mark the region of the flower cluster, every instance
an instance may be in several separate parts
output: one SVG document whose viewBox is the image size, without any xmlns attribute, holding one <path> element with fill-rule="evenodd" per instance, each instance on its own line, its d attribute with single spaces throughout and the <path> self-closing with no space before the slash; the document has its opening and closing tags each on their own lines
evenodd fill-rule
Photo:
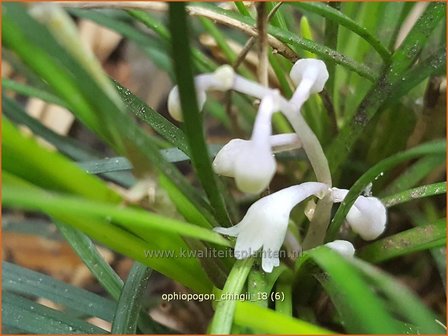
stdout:
<svg viewBox="0 0 448 336">
<path fill-rule="evenodd" d="M 294 116 L 300 116 L 302 106 L 311 95 L 322 91 L 329 76 L 325 63 L 316 59 L 301 59 L 295 63 L 290 72 L 290 78 L 297 87 L 290 101 L 281 96 L 278 91 L 248 80 L 234 73 L 233 69 L 227 65 L 221 66 L 214 73 L 198 75 L 194 80 L 201 110 L 205 102 L 207 91 L 214 90 L 223 91 L 234 90 L 261 100 L 250 139 L 233 139 L 222 148 L 215 158 L 213 168 L 217 174 L 234 178 L 236 185 L 242 192 L 259 194 L 268 187 L 276 171 L 276 163 L 273 153 L 278 151 L 289 150 L 317 140 L 311 131 L 313 139 L 309 139 L 310 134 L 281 134 L 273 135 L 271 121 L 273 113 L 280 111 L 292 122 L 296 120 L 305 124 L 303 118 L 293 119 Z M 219 227 L 214 230 L 225 235 L 237 237 L 235 248 L 235 257 L 239 259 L 245 258 L 262 249 L 262 267 L 265 272 L 271 272 L 280 262 L 278 253 L 285 239 L 291 210 L 299 203 L 312 196 L 321 198 L 329 194 L 334 203 L 342 202 L 349 190 L 335 188 L 327 183 L 317 182 L 306 182 L 276 192 L 260 199 L 251 206 L 242 220 L 235 226 L 228 228 Z M 379 199 L 372 197 L 359 196 L 347 214 L 346 221 L 353 231 L 366 240 L 375 239 L 384 231 L 387 219 L 386 209 Z M 180 106 L 178 90 L 175 86 L 170 93 L 168 101 L 168 109 L 172 117 L 178 121 L 182 121 L 182 111 Z M 349 241 L 336 240 L 325 245 L 346 256 L 353 256 L 355 251 L 353 246 Z M 311 152 L 312 148 L 303 146 L 310 160 L 317 156 Z M 319 151 L 323 153 L 319 144 Z"/>
</svg>

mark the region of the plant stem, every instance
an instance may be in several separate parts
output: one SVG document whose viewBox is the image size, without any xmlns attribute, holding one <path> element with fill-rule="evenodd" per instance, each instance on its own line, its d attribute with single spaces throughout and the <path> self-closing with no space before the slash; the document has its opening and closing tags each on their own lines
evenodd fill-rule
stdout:
<svg viewBox="0 0 448 336">
<path fill-rule="evenodd" d="M 275 300 L 275 307 L 276 311 L 285 315 L 292 317 L 293 315 L 292 289 L 291 281 L 292 282 L 291 276 L 289 272 L 281 275 L 277 283 L 277 288 L 276 292 L 280 294 L 282 297 L 281 299 Z"/>
<path fill-rule="evenodd" d="M 292 126 L 302 142 L 305 151 L 318 181 L 332 186 L 332 181 L 327 159 L 324 153 L 320 143 L 316 136 L 306 122 L 300 112 L 296 112 L 289 109 L 289 113 L 286 111 L 286 115 Z"/>
<path fill-rule="evenodd" d="M 213 319 L 209 328 L 209 334 L 230 334 L 237 301 L 230 299 L 224 299 L 218 301 Z M 228 295 L 232 298 L 232 296 L 237 295 L 241 293 L 245 282 L 253 264 L 255 258 L 251 257 L 246 259 L 236 261 L 229 275 L 222 292 L 221 297 Z"/>
<path fill-rule="evenodd" d="M 257 12 L 257 19 L 258 41 L 258 57 L 259 61 L 258 70 L 258 78 L 259 82 L 263 85 L 268 86 L 268 55 L 267 32 L 267 12 L 266 3 L 261 2 L 256 4 Z"/>
<path fill-rule="evenodd" d="M 260 306 L 268 308 L 268 299 L 264 299 L 260 294 L 266 292 L 267 281 L 266 274 L 262 271 L 254 267 L 250 272 L 248 278 L 248 292 L 251 298 L 255 299 L 254 303 Z"/>
<path fill-rule="evenodd" d="M 327 229 L 330 222 L 331 212 L 332 207 L 333 203 L 331 197 L 331 195 L 327 195 L 322 199 L 317 202 L 316 208 L 308 230 L 302 244 L 303 250 L 308 250 L 315 247 L 320 245 L 324 242 Z"/>
</svg>

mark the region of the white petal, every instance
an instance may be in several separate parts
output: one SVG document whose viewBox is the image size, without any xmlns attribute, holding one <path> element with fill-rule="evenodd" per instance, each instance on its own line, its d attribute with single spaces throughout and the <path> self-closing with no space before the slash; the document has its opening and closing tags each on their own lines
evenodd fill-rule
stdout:
<svg viewBox="0 0 448 336">
<path fill-rule="evenodd" d="M 241 229 L 240 233 L 238 235 L 236 243 L 234 250 L 235 257 L 238 259 L 244 259 L 256 253 L 260 249 L 263 244 L 263 235 L 258 226 L 259 222 L 246 222 Z"/>
<path fill-rule="evenodd" d="M 353 257 L 355 252 L 355 249 L 352 243 L 348 241 L 344 240 L 337 240 L 328 243 L 324 245 L 327 246 L 332 249 L 344 256 L 349 257 Z"/>
<path fill-rule="evenodd" d="M 238 224 L 231 227 L 226 228 L 224 227 L 217 227 L 213 228 L 213 232 L 214 231 L 221 234 L 234 237 L 238 236 L 241 230 L 241 224 Z"/>
<path fill-rule="evenodd" d="M 234 177 L 235 161 L 241 151 L 245 151 L 248 146 L 249 141 L 240 139 L 233 139 L 224 146 L 221 149 L 217 154 L 213 162 L 213 168 L 216 173 L 223 176 Z"/>
<path fill-rule="evenodd" d="M 179 122 L 183 121 L 183 115 L 181 107 L 180 99 L 179 95 L 178 86 L 175 86 L 170 92 L 168 98 L 168 111 L 172 118 Z M 206 95 L 204 91 L 198 90 L 197 91 L 197 97 L 199 108 L 199 110 L 202 110 L 206 100 Z"/>
<path fill-rule="evenodd" d="M 209 73 L 201 74 L 195 77 L 195 84 L 197 89 L 201 91 L 211 91 L 215 90 L 220 91 L 226 91 L 232 89 L 235 79 L 235 74 L 233 68 L 229 65 L 222 65 L 216 69 L 214 73 Z"/>
<path fill-rule="evenodd" d="M 168 111 L 172 118 L 178 121 L 183 121 L 183 117 L 181 108 L 180 103 L 179 94 L 177 86 L 175 86 L 170 92 L 168 98 Z"/>
<path fill-rule="evenodd" d="M 310 93 L 314 93 L 321 92 L 329 76 L 325 63 L 323 61 L 315 59 L 300 59 L 295 63 L 290 72 L 290 76 L 293 82 L 298 86 L 302 80 L 307 80 L 309 79 L 313 81 L 313 84 L 310 90 Z"/>
<path fill-rule="evenodd" d="M 303 146 L 297 134 L 293 133 L 282 133 L 284 134 L 280 134 L 272 135 L 270 138 L 270 144 L 272 148 L 272 151 L 275 153 L 292 150 L 293 149 L 297 149 Z"/>
<path fill-rule="evenodd" d="M 235 163 L 238 157 L 241 152 L 250 153 L 242 155 L 243 161 L 247 155 L 253 155 L 257 152 L 252 141 L 250 140 L 236 139 L 232 139 L 225 145 L 221 149 L 217 154 L 213 162 L 213 168 L 216 173 L 223 176 L 235 177 Z M 295 133 L 293 134 L 278 134 L 270 137 L 270 146 L 273 147 L 273 151 L 278 152 L 289 150 L 301 147 L 301 142 Z M 269 157 L 268 160 L 271 161 L 275 159 Z M 272 156 L 269 152 L 268 156 Z"/>
<path fill-rule="evenodd" d="M 269 95 L 264 97 L 261 101 L 253 127 L 251 138 L 252 141 L 259 144 L 267 145 L 270 141 L 270 137 L 272 136 L 272 114 L 278 110 L 276 99 L 273 95 Z"/>
<path fill-rule="evenodd" d="M 287 227 L 287 221 L 285 225 L 274 232 L 270 232 L 270 237 L 269 235 L 265 237 L 265 242 L 263 246 L 262 265 L 263 270 L 268 273 L 272 272 L 273 268 L 279 266 L 280 262 L 279 257 L 279 252 L 285 238 Z"/>
<path fill-rule="evenodd" d="M 387 212 L 385 207 L 378 198 L 359 196 L 350 210 L 347 215 L 347 221 L 354 232 L 358 233 L 364 240 L 372 240 L 377 238 L 385 229 L 387 218 Z"/>
<path fill-rule="evenodd" d="M 281 190 L 275 193 L 268 196 L 276 199 L 276 203 L 281 207 L 285 208 L 289 208 L 289 211 L 299 203 L 303 201 L 307 198 L 313 195 L 320 197 L 322 197 L 329 189 L 328 185 L 318 182 L 306 182 L 301 184 L 292 186 Z"/>
<path fill-rule="evenodd" d="M 334 203 L 339 203 L 343 201 L 347 195 L 349 191 L 350 190 L 345 189 L 341 189 L 333 187 L 332 189 L 331 187 L 332 198 Z"/>
<path fill-rule="evenodd" d="M 234 70 L 231 66 L 226 64 L 221 66 L 216 69 L 214 73 L 213 72 L 216 82 L 220 84 L 219 85 L 218 89 L 225 91 L 230 90 L 233 86 L 235 79 L 235 74 Z"/>
<path fill-rule="evenodd" d="M 240 152 L 236 159 L 234 171 L 237 187 L 242 191 L 247 193 L 258 194 L 267 188 L 273 177 L 276 171 L 276 162 L 269 147 L 251 146 L 250 151 Z"/>
</svg>

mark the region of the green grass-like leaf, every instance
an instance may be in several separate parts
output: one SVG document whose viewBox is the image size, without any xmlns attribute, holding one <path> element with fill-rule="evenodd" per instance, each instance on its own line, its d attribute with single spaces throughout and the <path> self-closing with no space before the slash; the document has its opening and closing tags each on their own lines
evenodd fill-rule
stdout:
<svg viewBox="0 0 448 336">
<path fill-rule="evenodd" d="M 381 334 L 390 333 L 402 333 L 409 329 L 404 321 L 396 319 L 396 315 L 401 315 L 409 324 L 413 325 L 422 333 L 441 333 L 441 327 L 436 323 L 433 314 L 424 306 L 404 287 L 397 284 L 395 280 L 358 259 L 354 258 L 344 258 L 336 252 L 322 246 L 306 252 L 296 263 L 296 269 L 300 277 L 303 271 L 310 272 L 309 266 L 315 263 L 324 273 L 320 273 L 317 269 L 311 271 L 322 285 L 336 307 L 346 331 L 350 333 L 377 333 Z M 382 300 L 373 290 L 372 285 L 387 296 Z M 389 301 L 393 304 L 392 308 L 396 309 L 392 312 L 387 303 Z"/>
<path fill-rule="evenodd" d="M 12 20 L 4 20 L 4 36 L 7 36 L 8 45 L 32 68 L 43 78 L 47 80 L 49 84 L 60 97 L 65 99 L 77 117 L 115 148 L 116 152 L 125 154 L 133 164 L 137 175 L 151 174 L 154 168 L 161 174 L 166 175 L 174 182 L 175 188 L 180 189 L 192 206 L 200 210 L 193 213 L 182 213 L 188 220 L 203 225 L 210 226 L 216 221 L 211 212 L 210 207 L 177 169 L 163 159 L 158 150 L 157 146 L 143 129 L 137 126 L 130 116 L 116 106 L 82 67 L 63 49 L 59 45 L 46 29 L 31 19 L 24 11 L 22 6 L 18 4 L 8 4 L 6 8 Z M 56 77 L 52 75 L 52 69 L 61 76 Z M 69 74 L 76 74 L 76 78 L 71 78 Z M 30 28 L 23 31 L 23 27 Z M 79 87 L 78 83 L 85 83 Z M 43 47 L 47 48 L 44 53 Z"/>
<path fill-rule="evenodd" d="M 129 22 L 118 18 L 110 13 L 97 10 L 86 10 L 74 8 L 69 8 L 68 12 L 77 17 L 89 20 L 114 31 L 133 42 L 138 47 L 152 60 L 161 68 L 165 70 L 172 77 L 173 75 L 172 70 L 167 53 L 168 45 L 148 34 L 143 33 L 143 32 L 135 27 Z"/>
<path fill-rule="evenodd" d="M 230 273 L 222 291 L 221 296 L 229 296 L 229 299 L 219 300 L 216 304 L 214 315 L 208 331 L 211 334 L 226 334 L 230 333 L 234 317 L 236 306 L 236 300 L 230 299 L 233 295 L 237 295 L 241 293 L 249 273 L 255 259 L 251 257 L 245 259 L 236 261 Z"/>
<path fill-rule="evenodd" d="M 413 295 L 411 291 L 389 276 L 385 273 L 374 267 L 357 259 L 355 259 L 351 262 L 368 277 L 375 285 L 379 287 L 396 309 L 398 313 L 409 320 L 411 325 L 415 326 L 414 333 L 423 334 L 445 334 L 446 332 L 442 326 L 438 324 L 434 315 Z M 403 331 L 409 331 L 408 327 Z"/>
<path fill-rule="evenodd" d="M 145 314 L 141 310 L 142 301 L 152 270 L 146 266 L 137 262 L 135 262 L 130 270 L 127 281 L 125 283 L 119 299 L 114 318 L 111 332 L 114 334 L 135 334 L 140 316 Z M 162 328 L 152 321 L 149 332 L 157 334 L 158 333 L 166 332 L 166 328 Z M 149 333 L 146 329 L 144 333 Z"/>
<path fill-rule="evenodd" d="M 346 160 L 353 146 L 362 134 L 365 128 L 387 100 L 394 90 L 394 85 L 402 82 L 403 75 L 407 72 L 418 56 L 428 40 L 429 36 L 443 18 L 445 14 L 445 4 L 440 2 L 435 2 L 430 4 L 426 10 L 413 27 L 411 31 L 398 49 L 393 54 L 390 65 L 383 68 L 380 78 L 375 82 L 359 105 L 355 114 L 343 127 L 336 138 L 326 152 L 333 175 L 337 175 L 341 166 Z"/>
<path fill-rule="evenodd" d="M 81 143 L 71 138 L 60 135 L 48 128 L 25 112 L 16 102 L 5 96 L 3 96 L 2 106 L 4 115 L 9 118 L 18 125 L 23 125 L 27 127 L 36 135 L 44 139 L 54 146 L 63 154 L 74 160 L 87 161 L 93 160 L 100 155 L 89 148 L 87 148 Z M 128 172 L 115 173 L 114 171 L 104 171 L 103 176 L 117 184 L 129 187 L 136 183 L 133 176 Z"/>
<path fill-rule="evenodd" d="M 49 190 L 55 190 L 74 193 L 88 198 L 94 200 L 116 203 L 120 201 L 120 197 L 116 193 L 109 189 L 105 183 L 97 177 L 86 174 L 81 169 L 58 153 L 43 149 L 34 139 L 27 138 L 16 129 L 9 120 L 3 118 L 2 126 L 3 142 L 2 146 L 3 152 L 3 169 L 33 183 Z M 47 164 L 51 161 L 51 166 Z"/>
<path fill-rule="evenodd" d="M 7 117 L 17 124 L 27 126 L 34 134 L 39 136 L 48 141 L 49 143 L 54 144 L 59 151 L 67 156 L 76 160 L 88 160 L 95 157 L 95 153 L 91 150 L 87 148 L 81 143 L 68 137 L 65 137 L 60 135 L 48 128 L 25 112 L 23 108 L 16 102 L 3 94 L 2 99 L 2 106 L 4 114 Z"/>
<path fill-rule="evenodd" d="M 136 231 L 137 235 L 142 230 L 148 230 L 150 229 L 167 233 L 173 233 L 182 235 L 186 237 L 196 238 L 223 246 L 230 246 L 229 241 L 213 231 L 191 224 L 150 213 L 144 210 L 118 207 L 105 203 L 98 202 L 94 203 L 80 198 L 40 192 L 33 192 L 5 186 L 4 204 L 13 207 L 46 212 L 69 214 L 75 214 L 80 212 L 85 216 L 92 216 L 116 221 L 131 231 Z"/>
<path fill-rule="evenodd" d="M 114 314 L 115 302 L 77 287 L 65 283 L 43 274 L 4 261 L 2 264 L 2 290 L 8 291 L 25 296 L 32 296 L 38 298 L 45 298 L 72 310 L 77 311 L 81 315 L 92 316 L 96 316 L 107 321 L 112 321 Z"/>
<path fill-rule="evenodd" d="M 51 93 L 45 91 L 28 85 L 11 80 L 6 78 L 2 78 L 2 86 L 3 90 L 10 90 L 19 94 L 29 97 L 33 97 L 38 98 L 46 102 L 57 105 L 67 107 L 64 101 L 60 99 L 56 96 Z"/>
<path fill-rule="evenodd" d="M 35 334 L 106 334 L 106 331 L 84 321 L 70 316 L 65 313 L 47 307 L 6 291 L 2 293 L 2 323 L 7 326 L 20 329 L 28 333 Z"/>
<path fill-rule="evenodd" d="M 178 84 L 180 101 L 183 113 L 184 123 L 184 127 L 191 154 L 192 162 L 198 176 L 212 206 L 215 214 L 219 222 L 222 226 L 230 226 L 230 220 L 217 178 L 212 169 L 204 134 L 202 118 L 199 112 L 195 87 L 193 77 L 193 70 L 191 60 L 191 52 L 189 40 L 189 27 L 186 19 L 185 4 L 182 3 L 170 4 L 169 16 L 172 41 L 172 55 L 174 63 L 174 68 Z"/>
<path fill-rule="evenodd" d="M 388 195 L 406 190 L 411 188 L 415 186 L 437 168 L 445 164 L 445 155 L 430 155 L 419 159 L 404 170 L 401 174 L 382 190 L 382 195 Z"/>
<path fill-rule="evenodd" d="M 308 335 L 314 335 L 333 334 L 333 332 L 317 326 L 305 321 L 276 313 L 271 310 L 252 303 L 240 301 L 236 303 L 235 317 L 234 320 L 236 324 L 249 327 L 261 333 L 274 334 L 292 334 L 299 335 L 303 334 Z"/>
<path fill-rule="evenodd" d="M 78 165 L 90 174 L 102 174 L 119 171 L 124 171 L 131 170 L 134 168 L 129 160 L 124 157 L 115 157 L 111 158 L 79 162 Z M 160 152 L 166 161 L 173 163 L 185 162 L 190 160 L 190 158 L 177 148 L 168 148 L 160 150 Z M 222 145 L 209 145 L 208 149 L 210 153 L 213 157 L 217 154 L 222 147 Z"/>
<path fill-rule="evenodd" d="M 316 13 L 337 23 L 340 25 L 345 27 L 355 33 L 361 37 L 371 45 L 381 56 L 386 63 L 390 59 L 391 54 L 385 46 L 365 28 L 359 25 L 353 20 L 342 13 L 338 10 L 334 8 L 329 5 L 323 3 L 313 2 L 297 2 L 295 3 L 291 3 L 292 5 L 301 9 Z"/>
<path fill-rule="evenodd" d="M 420 17 L 399 47 L 394 53 L 392 57 L 390 69 L 392 82 L 396 79 L 400 80 L 403 72 L 413 64 L 423 48 L 426 44 L 431 34 L 446 14 L 446 4 L 442 2 L 431 2 Z"/>
<path fill-rule="evenodd" d="M 401 81 L 396 84 L 393 91 L 388 99 L 384 102 L 384 108 L 394 103 L 424 80 L 432 76 L 440 76 L 445 74 L 446 70 L 446 48 L 441 48 L 429 56 L 422 60 L 414 67 L 403 74 Z"/>
<path fill-rule="evenodd" d="M 318 247 L 307 252 L 297 261 L 296 268 L 300 274 L 301 269 L 305 269 L 307 264 L 312 261 L 316 263 L 325 273 L 321 273 L 315 272 L 317 279 L 322 285 L 324 289 L 330 297 L 339 314 L 341 322 L 348 333 L 377 333 L 381 334 L 388 333 L 400 333 L 399 325 L 388 311 L 384 302 L 378 298 L 356 269 L 342 257 L 335 252 L 325 247 Z"/>
<path fill-rule="evenodd" d="M 92 274 L 114 300 L 118 300 L 123 286 L 123 281 L 119 276 L 105 260 L 101 255 L 95 245 L 90 238 L 80 231 L 70 226 L 55 220 L 54 222 L 64 237 Z"/>
<path fill-rule="evenodd" d="M 441 219 L 433 224 L 425 225 L 410 229 L 374 242 L 364 247 L 358 251 L 357 256 L 365 260 L 373 263 L 377 263 L 392 259 L 400 256 L 407 255 L 417 251 L 425 250 L 437 247 L 441 247 L 446 245 L 446 219 Z"/>
<path fill-rule="evenodd" d="M 429 185 L 425 185 L 401 192 L 382 198 L 382 201 L 386 207 L 390 207 L 407 202 L 417 199 L 433 196 L 441 194 L 446 193 L 446 182 L 440 182 Z"/>
<path fill-rule="evenodd" d="M 72 211 L 64 212 L 64 206 L 54 208 L 45 201 L 41 201 L 44 206 L 40 210 L 46 212 L 56 220 L 67 224 L 87 234 L 97 241 L 108 246 L 120 253 L 128 256 L 145 264 L 199 292 L 209 292 L 211 284 L 195 258 L 176 258 L 170 257 L 169 253 L 175 253 L 183 249 L 189 251 L 188 247 L 178 235 L 174 234 L 166 236 L 155 231 L 150 231 L 139 225 L 133 225 L 133 232 L 113 223 L 106 213 L 95 215 L 84 214 L 80 209 L 78 204 L 72 203 Z M 24 201 L 30 205 L 26 199 L 28 195 L 36 195 L 33 197 L 45 199 L 48 193 L 6 172 L 3 172 L 3 186 L 4 204 L 7 205 L 7 195 L 13 196 L 14 192 L 19 197 L 24 196 Z M 95 208 L 94 202 L 81 199 L 87 208 Z M 120 213 L 120 207 L 111 207 Z M 145 211 L 140 210 L 141 214 L 147 216 Z M 115 291 L 112 297 L 118 297 Z M 75 203 L 80 199 L 75 198 Z M 52 199 L 57 201 L 58 197 Z M 220 235 L 218 239 L 223 239 Z"/>
<path fill-rule="evenodd" d="M 123 294 L 123 282 L 111 267 L 99 253 L 92 241 L 85 235 L 79 231 L 56 221 L 55 223 L 68 242 L 91 272 L 96 278 L 100 284 L 104 287 L 111 297 L 118 301 Z M 158 333 L 165 332 L 166 328 L 153 321 L 150 317 L 144 314 L 140 314 L 138 318 L 138 322 L 140 329 L 146 333 Z M 112 321 L 113 314 L 112 318 L 107 320 Z"/>
<path fill-rule="evenodd" d="M 121 85 L 117 82 L 113 82 L 123 102 L 126 106 L 127 111 L 138 117 L 141 120 L 148 124 L 150 127 L 174 146 L 178 148 L 187 155 L 189 155 L 189 151 L 184 132 L 169 121 L 157 112 L 148 106 L 131 92 L 131 91 Z"/>
</svg>

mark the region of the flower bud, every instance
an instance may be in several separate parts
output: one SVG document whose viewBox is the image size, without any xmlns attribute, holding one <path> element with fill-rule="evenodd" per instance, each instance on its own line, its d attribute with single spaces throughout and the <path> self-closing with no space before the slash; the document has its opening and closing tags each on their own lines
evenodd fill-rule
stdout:
<svg viewBox="0 0 448 336">
<path fill-rule="evenodd" d="M 238 188 L 244 192 L 256 194 L 267 188 L 276 170 L 276 163 L 270 148 L 270 143 L 265 146 L 256 143 L 250 140 L 233 139 L 220 150 L 213 163 L 213 168 L 216 173 L 223 176 L 234 177 Z"/>
<path fill-rule="evenodd" d="M 387 211 L 385 206 L 378 198 L 369 196 L 370 197 L 359 196 L 349 211 L 346 218 L 347 222 L 354 232 L 360 235 L 365 240 L 372 240 L 377 238 L 385 229 L 387 218 Z M 332 196 L 334 202 L 342 202 L 348 193 L 348 190 L 344 189 L 332 188 Z"/>
<path fill-rule="evenodd" d="M 213 90 L 222 91 L 226 91 L 232 88 L 235 78 L 235 74 L 233 68 L 228 65 L 224 65 L 217 68 L 214 73 L 203 74 L 196 76 L 194 80 L 197 94 L 197 99 L 199 107 L 201 111 L 206 101 L 206 91 Z M 179 94 L 177 85 L 171 91 L 168 97 L 168 110 L 173 119 L 179 121 L 183 121 L 183 115 L 181 107 Z"/>
<path fill-rule="evenodd" d="M 322 91 L 327 80 L 328 80 L 329 76 L 326 66 L 324 62 L 320 60 L 309 58 L 311 59 L 301 59 L 296 62 L 292 68 L 290 72 L 290 76 L 292 81 L 299 87 L 302 81 L 306 81 L 310 83 L 309 94 L 317 93 Z"/>
<path fill-rule="evenodd" d="M 183 115 L 180 102 L 178 87 L 176 85 L 170 92 L 168 98 L 168 111 L 172 118 L 176 120 L 177 121 L 182 122 L 183 120 Z M 197 90 L 197 99 L 199 107 L 199 110 L 202 110 L 206 100 L 206 95 L 204 91 L 201 91 Z"/>
<path fill-rule="evenodd" d="M 355 249 L 352 243 L 348 241 L 344 240 L 335 240 L 324 245 L 326 246 L 337 252 L 342 255 L 348 257 L 353 257 L 355 252 Z"/>
</svg>

